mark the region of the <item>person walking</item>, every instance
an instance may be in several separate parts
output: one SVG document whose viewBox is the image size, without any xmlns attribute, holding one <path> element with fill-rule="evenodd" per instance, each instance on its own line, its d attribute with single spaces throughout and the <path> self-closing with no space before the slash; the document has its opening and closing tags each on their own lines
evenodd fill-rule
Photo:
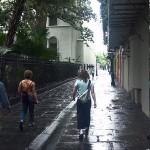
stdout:
<svg viewBox="0 0 150 150">
<path fill-rule="evenodd" d="M 4 84 L 1 80 L 0 82 L 0 104 L 1 112 L 3 109 L 5 113 L 3 114 L 7 115 L 11 114 L 11 109 L 10 104 L 8 99 L 8 95 Z M 2 70 L 0 67 L 0 79 L 1 77 Z"/>
<path fill-rule="evenodd" d="M 82 66 L 80 66 L 78 72 L 77 77 L 80 78 L 80 73 L 82 69 Z"/>
<path fill-rule="evenodd" d="M 94 80 L 95 70 L 93 66 L 92 71 L 92 80 Z"/>
<path fill-rule="evenodd" d="M 94 90 L 94 86 L 93 83 L 91 83 L 90 77 L 87 71 L 85 70 L 81 70 L 80 74 L 80 78 L 76 80 L 73 90 L 73 100 L 75 100 L 75 96 L 77 95 L 78 97 L 76 105 L 77 105 L 77 127 L 79 130 L 79 140 L 83 140 L 84 135 L 82 134 L 85 133 L 85 136 L 88 136 L 89 131 L 90 121 L 91 99 L 91 95 L 94 102 L 94 108 L 96 108 L 96 98 Z M 88 91 L 86 96 L 83 96 L 83 92 L 84 94 L 87 89 Z M 84 101 L 80 100 L 84 97 L 86 97 L 86 101 L 82 102 Z M 82 94 L 82 98 L 81 97 Z"/>
<path fill-rule="evenodd" d="M 35 87 L 35 82 L 31 80 L 32 76 L 33 76 L 33 72 L 30 70 L 26 70 L 24 73 L 24 77 L 25 79 L 21 81 L 20 82 L 18 88 L 18 92 L 20 93 L 21 97 L 21 104 L 20 121 L 19 126 L 20 130 L 23 130 L 23 126 L 25 119 L 26 114 L 29 108 L 29 127 L 33 127 L 35 125 L 34 120 L 34 104 L 38 104 L 39 102 L 37 97 L 37 93 Z M 25 98 L 24 93 L 28 94 L 27 95 Z"/>
</svg>

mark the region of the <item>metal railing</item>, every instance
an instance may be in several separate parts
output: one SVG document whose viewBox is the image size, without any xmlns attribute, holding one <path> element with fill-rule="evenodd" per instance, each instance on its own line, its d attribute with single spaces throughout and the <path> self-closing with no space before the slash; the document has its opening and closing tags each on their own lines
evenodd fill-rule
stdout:
<svg viewBox="0 0 150 150">
<path fill-rule="evenodd" d="M 13 54 L 6 54 L 4 55 L 0 54 L 0 65 L 2 69 L 2 72 L 1 79 L 5 85 L 6 87 L 9 98 L 10 99 L 11 99 L 18 96 L 17 90 L 19 82 L 23 79 L 24 79 L 24 71 L 27 69 L 29 69 L 33 71 L 33 76 L 32 80 L 35 81 L 36 85 L 36 88 L 39 89 L 49 85 L 52 83 L 65 80 L 65 79 L 72 78 L 77 76 L 77 72 L 79 67 L 79 64 L 72 63 L 68 62 L 60 62 L 48 61 L 44 61 L 27 57 L 25 56 L 20 56 Z"/>
</svg>

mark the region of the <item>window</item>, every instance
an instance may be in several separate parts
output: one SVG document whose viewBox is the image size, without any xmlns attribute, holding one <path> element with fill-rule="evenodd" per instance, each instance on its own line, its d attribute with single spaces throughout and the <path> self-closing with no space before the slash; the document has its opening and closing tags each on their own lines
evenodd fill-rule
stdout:
<svg viewBox="0 0 150 150">
<path fill-rule="evenodd" d="M 49 47 L 57 51 L 57 39 L 55 37 L 51 37 L 49 40 Z"/>
<path fill-rule="evenodd" d="M 52 26 L 57 25 L 57 17 L 55 16 L 50 16 L 49 19 L 49 26 Z"/>
</svg>

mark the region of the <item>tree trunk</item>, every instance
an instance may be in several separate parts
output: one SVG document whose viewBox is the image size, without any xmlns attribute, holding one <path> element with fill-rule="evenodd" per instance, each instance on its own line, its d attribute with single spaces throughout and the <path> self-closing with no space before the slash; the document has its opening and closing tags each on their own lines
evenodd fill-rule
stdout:
<svg viewBox="0 0 150 150">
<path fill-rule="evenodd" d="M 44 42 L 45 48 L 47 44 L 46 35 L 46 25 L 47 15 L 47 11 L 44 4 L 44 1 L 40 1 L 42 2 L 37 2 L 36 13 L 36 20 L 35 31 L 45 32 L 45 38 Z"/>
<path fill-rule="evenodd" d="M 14 38 L 16 34 L 17 28 L 19 24 L 22 13 L 24 9 L 24 5 L 26 1 L 27 0 L 17 0 L 14 6 L 14 8 L 11 20 L 10 21 L 9 27 L 5 43 L 6 48 L 7 47 L 11 47 L 14 41 Z"/>
</svg>

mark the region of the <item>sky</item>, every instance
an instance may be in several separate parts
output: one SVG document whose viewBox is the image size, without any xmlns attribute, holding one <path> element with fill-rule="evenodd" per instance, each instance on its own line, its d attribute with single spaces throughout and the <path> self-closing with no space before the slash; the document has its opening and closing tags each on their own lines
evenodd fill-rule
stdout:
<svg viewBox="0 0 150 150">
<path fill-rule="evenodd" d="M 94 32 L 94 39 L 93 37 L 94 43 L 90 42 L 91 43 L 88 43 L 92 49 L 93 51 L 94 49 L 95 53 L 103 52 L 107 52 L 107 46 L 103 44 L 103 37 L 102 22 L 99 20 L 101 20 L 100 17 L 101 19 L 100 14 L 100 3 L 96 0 L 90 0 L 91 2 L 91 6 L 93 10 L 93 12 L 97 15 L 97 19 L 96 23 L 93 19 L 88 23 L 85 23 L 84 26 L 88 27 L 90 29 Z"/>
</svg>

